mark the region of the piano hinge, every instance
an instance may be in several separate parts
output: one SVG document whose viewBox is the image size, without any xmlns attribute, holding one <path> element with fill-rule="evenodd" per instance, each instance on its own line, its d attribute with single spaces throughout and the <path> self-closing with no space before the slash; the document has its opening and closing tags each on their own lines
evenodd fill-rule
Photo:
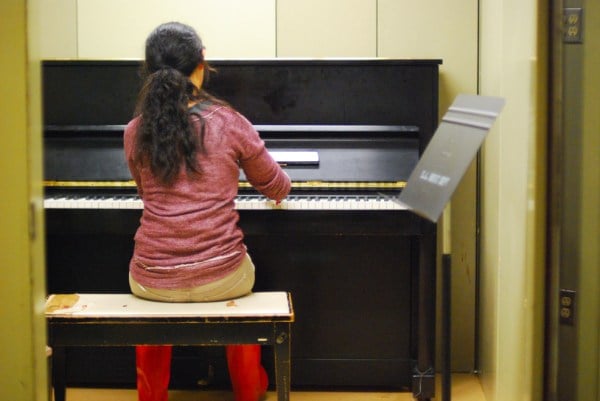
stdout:
<svg viewBox="0 0 600 401">
<path fill-rule="evenodd" d="M 323 181 L 292 181 L 291 187 L 295 189 L 299 188 L 304 189 L 395 189 L 404 188 L 406 184 L 406 181 L 384 182 L 351 182 L 341 181 L 337 182 Z M 250 188 L 251 184 L 247 182 L 243 181 L 239 183 L 239 188 Z"/>
<path fill-rule="evenodd" d="M 44 180 L 44 187 L 77 187 L 81 188 L 94 187 L 102 188 L 121 187 L 136 187 L 136 183 L 132 180 L 126 181 L 66 181 Z"/>
</svg>

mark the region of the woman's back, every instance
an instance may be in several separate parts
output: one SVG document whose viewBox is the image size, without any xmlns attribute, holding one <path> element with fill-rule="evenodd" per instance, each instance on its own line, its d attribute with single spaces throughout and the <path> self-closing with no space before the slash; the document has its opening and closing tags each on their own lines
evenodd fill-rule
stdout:
<svg viewBox="0 0 600 401">
<path fill-rule="evenodd" d="M 204 124 L 203 151 L 198 154 L 198 172 L 189 172 L 183 165 L 172 184 L 164 185 L 149 169 L 135 164 L 135 136 L 139 126 L 139 118 L 134 119 L 125 130 L 125 149 L 127 160 L 144 202 L 144 208 L 140 226 L 135 237 L 136 244 L 132 266 L 135 279 L 152 287 L 177 287 L 183 279 L 187 285 L 199 285 L 226 275 L 239 264 L 245 252 L 242 233 L 237 225 L 239 217 L 233 205 L 238 192 L 239 169 L 241 165 L 249 180 L 260 191 L 270 198 L 281 199 L 289 192 L 289 180 L 267 153 L 264 144 L 250 123 L 242 116 L 229 107 L 220 105 L 210 105 L 201 111 Z M 195 127 L 199 129 L 198 116 L 192 115 Z M 170 270 L 170 283 L 165 282 L 165 273 Z"/>
</svg>

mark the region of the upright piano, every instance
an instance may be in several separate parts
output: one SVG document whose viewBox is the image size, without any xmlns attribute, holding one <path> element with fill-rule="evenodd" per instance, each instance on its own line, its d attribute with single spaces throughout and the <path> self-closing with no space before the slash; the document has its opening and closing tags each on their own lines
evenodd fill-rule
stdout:
<svg viewBox="0 0 600 401">
<path fill-rule="evenodd" d="M 434 361 L 436 226 L 401 207 L 395 201 L 438 124 L 438 60 L 347 59 L 333 60 L 272 59 L 268 60 L 211 60 L 214 69 L 206 90 L 230 103 L 253 123 L 273 155 L 292 178 L 292 193 L 278 206 L 258 195 L 240 174 L 239 195 L 236 204 L 248 249 L 257 267 L 256 291 L 283 290 L 292 292 L 297 317 L 292 332 L 292 388 L 393 389 L 412 392 L 416 399 L 430 399 L 434 392 Z M 140 61 L 71 60 L 43 62 L 44 145 L 47 285 L 49 293 L 128 292 L 128 264 L 133 250 L 133 238 L 143 207 L 124 160 L 122 137 L 125 124 L 131 119 L 140 83 Z M 135 373 L 133 349 L 69 349 L 67 356 L 67 385 L 135 387 Z M 229 385 L 223 349 L 182 347 L 174 350 L 171 388 L 217 388 Z M 265 349 L 264 363 L 271 373 L 269 350 Z"/>
</svg>

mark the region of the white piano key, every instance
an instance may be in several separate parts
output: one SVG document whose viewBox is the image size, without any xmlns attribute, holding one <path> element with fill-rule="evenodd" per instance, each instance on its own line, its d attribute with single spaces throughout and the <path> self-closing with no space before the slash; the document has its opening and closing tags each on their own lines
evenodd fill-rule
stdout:
<svg viewBox="0 0 600 401">
<path fill-rule="evenodd" d="M 392 200 L 383 197 L 363 196 L 359 197 L 347 196 L 290 196 L 279 204 L 264 197 L 242 195 L 234 201 L 235 209 L 242 210 L 368 210 L 404 210 L 406 209 Z M 71 196 L 65 197 L 57 196 L 44 199 L 44 208 L 51 209 L 143 209 L 143 201 L 137 196 L 79 197 Z"/>
</svg>

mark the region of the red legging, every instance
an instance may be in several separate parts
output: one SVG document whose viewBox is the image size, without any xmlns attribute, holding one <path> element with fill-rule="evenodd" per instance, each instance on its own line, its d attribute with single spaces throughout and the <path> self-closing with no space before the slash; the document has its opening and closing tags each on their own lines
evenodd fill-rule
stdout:
<svg viewBox="0 0 600 401">
<path fill-rule="evenodd" d="M 226 349 L 226 353 L 230 377 L 235 398 L 235 401 L 258 401 L 266 392 L 268 385 L 267 375 L 261 363 L 261 350 L 260 345 L 228 345 Z M 138 397 L 138 401 L 168 401 L 168 388 L 170 377 L 170 370 L 172 350 L 172 346 L 136 346 L 136 364 Z"/>
</svg>

